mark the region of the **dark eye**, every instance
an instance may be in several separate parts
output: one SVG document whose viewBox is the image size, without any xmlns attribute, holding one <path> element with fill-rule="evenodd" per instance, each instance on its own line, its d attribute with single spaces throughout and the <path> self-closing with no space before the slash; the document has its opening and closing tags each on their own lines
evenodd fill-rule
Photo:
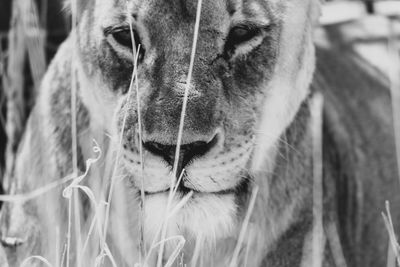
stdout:
<svg viewBox="0 0 400 267">
<path fill-rule="evenodd" d="M 224 48 L 225 52 L 228 56 L 232 54 L 236 48 L 238 46 L 249 41 L 257 36 L 261 33 L 260 29 L 256 27 L 245 25 L 239 25 L 241 26 L 236 26 L 231 29 L 226 40 L 225 46 Z"/>
<path fill-rule="evenodd" d="M 132 41 L 130 29 L 122 30 L 121 30 L 113 32 L 112 35 L 114 39 L 119 45 L 123 46 L 131 51 L 132 51 Z M 135 31 L 133 31 L 133 36 L 135 44 L 136 50 L 136 52 L 140 45 L 139 57 L 139 62 L 143 59 L 145 51 L 140 38 L 139 34 Z"/>
</svg>

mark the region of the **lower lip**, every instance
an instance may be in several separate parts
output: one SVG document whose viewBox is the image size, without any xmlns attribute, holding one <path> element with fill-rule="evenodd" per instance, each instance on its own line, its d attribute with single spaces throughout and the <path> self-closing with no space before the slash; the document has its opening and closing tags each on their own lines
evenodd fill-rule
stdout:
<svg viewBox="0 0 400 267">
<path fill-rule="evenodd" d="M 223 195 L 234 194 L 236 190 L 232 189 L 225 190 L 214 192 L 203 192 L 194 190 L 187 188 L 186 189 L 188 190 L 177 190 L 176 192 L 180 194 L 181 195 L 185 195 L 189 193 L 189 192 L 193 192 L 194 194 L 198 194 L 198 195 L 202 194 L 204 195 L 208 194 L 219 195 Z M 152 192 L 145 191 L 144 193 L 146 196 L 150 196 L 155 195 L 169 193 L 170 191 L 170 189 L 166 189 L 168 190 Z"/>
</svg>

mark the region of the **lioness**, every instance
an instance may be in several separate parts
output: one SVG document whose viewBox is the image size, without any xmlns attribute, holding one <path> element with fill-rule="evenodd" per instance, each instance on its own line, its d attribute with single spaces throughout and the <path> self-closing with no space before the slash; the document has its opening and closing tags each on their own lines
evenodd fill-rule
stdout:
<svg viewBox="0 0 400 267">
<path fill-rule="evenodd" d="M 42 255 L 55 266 L 68 262 L 73 266 L 89 266 L 101 263 L 122 266 L 168 264 L 182 236 L 186 241 L 175 264 L 179 266 L 302 266 L 383 266 L 386 261 L 388 239 L 380 213 L 387 198 L 397 205 L 398 188 L 395 183 L 394 145 L 387 92 L 345 82 L 345 70 L 335 69 L 335 63 L 344 63 L 326 50 L 319 50 L 320 62 L 311 87 L 315 65 L 313 30 L 320 13 L 320 0 L 203 0 L 198 28 L 198 0 L 78 0 L 73 12 L 77 19 L 76 29 L 60 48 L 45 77 L 18 153 L 15 170 L 9 173 L 12 183 L 9 194 L 27 193 L 75 172 L 75 162 L 81 172 L 89 171 L 81 183 L 90 187 L 96 198 L 101 198 L 101 192 L 114 191 L 107 208 L 83 195 L 67 202 L 60 186 L 27 201 L 6 203 L 2 211 L 1 233 L 9 265 L 16 266 L 31 255 Z M 317 89 L 325 94 L 324 139 L 324 195 L 323 232 L 318 232 L 313 196 L 313 125 L 310 109 Z M 91 245 L 91 251 L 110 256 L 108 261 L 87 257 L 83 239 L 87 237 L 93 217 L 99 229 L 106 229 L 106 237 L 99 235 Z M 187 101 L 183 130 L 180 136 L 181 112 L 186 95 Z M 176 193 L 169 204 L 171 176 L 176 183 Z M 71 98 L 76 111 L 76 126 L 71 120 Z M 187 79 L 193 50 L 195 54 L 191 79 Z M 91 153 L 93 138 L 103 153 Z M 85 160 L 97 156 L 98 162 L 85 166 Z M 175 156 L 178 137 L 181 137 L 180 154 Z M 177 207 L 182 200 L 186 201 L 173 213 L 167 206 Z M 253 209 L 249 212 L 252 196 L 256 198 Z M 343 76 L 331 75 L 330 70 L 339 71 Z M 198 29 L 197 45 L 192 41 Z M 156 245 L 162 239 L 171 241 Z M 374 109 L 370 99 L 377 101 Z M 161 223 L 170 215 L 168 223 Z"/>
</svg>

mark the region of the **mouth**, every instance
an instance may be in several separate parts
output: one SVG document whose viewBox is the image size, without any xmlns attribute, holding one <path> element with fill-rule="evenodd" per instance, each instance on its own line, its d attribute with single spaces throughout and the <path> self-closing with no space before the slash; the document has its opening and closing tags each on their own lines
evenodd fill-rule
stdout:
<svg viewBox="0 0 400 267">
<path fill-rule="evenodd" d="M 229 195 L 231 194 L 239 196 L 244 195 L 249 192 L 250 179 L 248 178 L 243 178 L 240 183 L 239 183 L 234 187 L 228 189 L 224 189 L 219 191 L 212 191 L 212 192 L 197 190 L 193 188 L 189 188 L 183 184 L 183 178 L 177 186 L 176 191 L 177 194 L 183 197 L 184 196 L 190 192 L 193 192 L 194 194 L 201 195 Z M 144 191 L 145 196 L 149 196 L 168 193 L 171 191 L 171 188 L 166 188 L 168 189 L 157 191 Z"/>
</svg>

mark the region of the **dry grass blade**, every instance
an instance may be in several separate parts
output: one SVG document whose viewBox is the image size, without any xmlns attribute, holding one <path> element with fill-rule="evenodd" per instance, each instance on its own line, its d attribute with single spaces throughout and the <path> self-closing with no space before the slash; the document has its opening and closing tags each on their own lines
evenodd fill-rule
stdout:
<svg viewBox="0 0 400 267">
<path fill-rule="evenodd" d="M 166 214 L 168 214 L 170 206 L 172 201 L 173 195 L 173 189 L 175 185 L 177 171 L 178 171 L 179 156 L 180 152 L 180 147 L 182 142 L 182 138 L 187 104 L 188 97 L 190 85 L 192 78 L 194 64 L 196 52 L 199 32 L 201 14 L 202 4 L 202 0 L 198 0 L 197 4 L 196 17 L 194 32 L 192 48 L 190 61 L 185 90 L 183 100 L 182 108 L 178 133 L 177 143 L 175 153 L 174 163 L 170 186 L 170 191 L 168 199 Z M 157 263 L 157 267 L 161 267 L 164 250 L 164 245 L 162 244 L 159 251 Z M 161 239 L 165 239 L 166 235 L 168 221 L 164 221 L 162 230 Z"/>
<path fill-rule="evenodd" d="M 251 197 L 250 199 L 248 208 L 242 226 L 236 246 L 229 267 L 234 267 L 238 266 L 239 262 L 238 262 L 240 250 L 242 249 L 242 245 L 246 234 L 248 229 L 248 225 L 250 220 L 251 215 L 253 211 L 259 189 L 258 185 L 254 185 L 252 191 Z"/>
<path fill-rule="evenodd" d="M 174 263 L 185 244 L 185 239 L 181 236 L 179 236 L 178 244 L 175 247 L 175 248 L 168 259 L 168 260 L 164 266 L 165 267 L 169 267 L 173 266 Z"/>
<path fill-rule="evenodd" d="M 140 197 L 141 195 L 140 212 L 140 257 L 139 261 L 142 265 L 142 253 L 146 258 L 146 245 L 144 239 L 144 209 L 145 203 L 144 180 L 144 167 L 143 144 L 142 132 L 141 107 L 140 101 L 141 99 L 139 90 L 138 73 L 137 68 L 138 62 L 138 58 L 140 53 L 141 45 L 139 45 L 136 52 L 136 39 L 135 41 L 132 25 L 133 24 L 132 17 L 128 13 L 130 32 L 132 44 L 132 54 L 137 56 L 133 57 L 134 63 L 134 67 L 132 77 L 134 77 L 136 93 L 136 97 L 138 120 L 139 147 L 140 161 L 140 165 L 141 169 L 140 173 L 141 179 Z M 128 6 L 127 10 L 129 13 L 130 7 L 129 9 L 129 4 L 127 1 L 127 6 Z"/>
<path fill-rule="evenodd" d="M 192 49 L 189 68 L 186 83 L 180 120 L 178 135 L 173 169 L 173 174 L 172 179 L 174 182 L 177 173 L 179 158 L 180 147 L 182 142 L 182 138 L 185 119 L 189 91 L 192 78 L 194 64 L 197 46 L 201 14 L 202 4 L 202 0 L 198 0 L 196 15 L 196 19 L 194 32 Z M 170 183 L 173 185 L 175 182 Z"/>
<path fill-rule="evenodd" d="M 30 68 L 32 75 L 35 89 L 38 90 L 43 76 L 46 70 L 45 49 L 45 32 L 41 29 L 39 21 L 39 13 L 36 4 L 34 0 L 25 1 L 21 6 L 23 11 L 22 16 L 27 45 Z"/>
<path fill-rule="evenodd" d="M 94 143 L 93 152 L 98 155 L 94 158 L 90 158 L 86 160 L 86 168 L 85 172 L 81 175 L 73 179 L 73 180 L 70 185 L 63 190 L 63 197 L 67 198 L 71 198 L 72 194 L 72 189 L 77 188 L 84 178 L 87 177 L 90 170 L 91 166 L 95 163 L 101 158 L 102 154 L 102 152 L 98 144 L 94 139 L 93 141 Z"/>
<path fill-rule="evenodd" d="M 21 17 L 21 5 L 24 1 L 12 1 L 12 16 L 8 38 L 9 42 L 8 61 L 5 91 L 7 99 L 7 105 L 6 132 L 7 136 L 6 161 L 6 173 L 3 183 L 4 188 L 7 192 L 10 188 L 10 182 L 7 174 L 11 174 L 13 170 L 15 162 L 15 148 L 18 144 L 22 135 L 26 118 L 26 112 L 25 108 L 26 104 L 24 100 L 24 84 L 25 80 L 24 73 L 25 55 L 26 49 L 24 29 Z"/>
<path fill-rule="evenodd" d="M 185 169 L 182 169 L 181 176 L 180 174 L 179 178 L 176 183 L 175 187 L 174 187 L 172 195 L 174 195 L 171 197 L 174 197 L 175 196 L 178 189 L 178 186 L 181 181 L 183 178 L 185 173 Z"/>
<path fill-rule="evenodd" d="M 66 239 L 67 237 L 66 254 L 66 266 L 69 267 L 70 265 L 70 259 L 71 241 L 72 222 L 72 200 L 70 197 L 68 200 L 68 221 L 67 232 Z"/>
<path fill-rule="evenodd" d="M 196 242 L 195 247 L 192 258 L 191 263 L 191 267 L 196 267 L 199 260 L 202 246 L 203 246 L 204 238 L 202 234 L 199 234 L 196 238 Z"/>
<path fill-rule="evenodd" d="M 394 253 L 392 248 L 391 250 L 391 241 L 389 237 L 388 244 L 388 248 L 387 259 L 387 263 L 386 267 L 396 267 L 396 259 Z"/>
<path fill-rule="evenodd" d="M 129 108 L 129 104 L 131 100 L 132 95 L 134 78 L 136 77 L 135 73 L 137 72 L 137 62 L 139 55 L 139 49 L 135 55 L 134 67 L 133 74 L 131 78 L 130 85 L 126 101 L 122 126 L 118 141 L 117 147 L 117 151 L 112 174 L 110 186 L 107 199 L 107 204 L 105 213 L 104 224 L 103 235 L 104 239 L 103 239 L 101 247 L 103 252 L 106 247 L 106 239 L 109 219 L 111 204 L 110 204 L 112 199 L 117 171 L 119 164 L 120 155 L 121 155 L 123 136 L 125 127 Z"/>
<path fill-rule="evenodd" d="M 155 249 L 156 247 L 161 246 L 168 242 L 175 241 L 177 240 L 178 241 L 176 246 L 170 257 L 168 258 L 167 263 L 163 266 L 172 266 L 172 265 L 178 256 L 184 245 L 186 241 L 185 240 L 183 236 L 171 236 L 171 237 L 164 239 L 154 244 L 150 247 L 149 253 L 150 255 L 151 251 Z M 148 260 L 145 260 L 145 264 L 147 261 Z"/>
<path fill-rule="evenodd" d="M 338 230 L 335 223 L 333 222 L 327 225 L 325 230 L 329 243 L 335 264 L 337 264 L 334 266 L 347 267 L 347 265 L 340 239 Z"/>
<path fill-rule="evenodd" d="M 30 262 L 33 260 L 36 260 L 41 262 L 46 265 L 44 266 L 53 267 L 53 266 L 48 260 L 41 256 L 30 256 L 21 263 L 20 267 L 27 267 L 32 266 Z"/>
<path fill-rule="evenodd" d="M 175 215 L 190 199 L 193 195 L 194 194 L 193 191 L 191 191 L 185 195 L 176 205 L 173 209 L 171 209 L 167 215 L 167 220 L 168 220 L 174 216 L 176 216 Z"/>
<path fill-rule="evenodd" d="M 396 236 L 393 224 L 392 217 L 391 219 L 390 205 L 388 201 L 386 201 L 386 214 L 384 213 L 382 213 L 385 225 L 389 235 L 389 239 L 391 246 L 396 258 L 398 266 L 400 266 L 400 247 L 398 242 Z"/>
<path fill-rule="evenodd" d="M 159 245 L 164 247 L 165 240 L 168 240 L 168 238 L 161 239 L 158 243 L 157 240 L 158 238 L 163 229 L 163 224 L 164 224 L 169 221 L 169 219 L 173 217 L 190 199 L 193 195 L 193 191 L 191 191 L 176 204 L 172 210 L 167 214 L 165 219 L 162 225 L 157 230 L 155 235 L 152 241 L 151 247 L 150 248 L 145 259 L 144 263 L 147 263 L 153 250 Z"/>
<path fill-rule="evenodd" d="M 394 22 L 389 18 L 389 32 L 388 49 L 390 57 L 388 57 L 392 59 L 389 63 L 389 74 L 390 86 L 392 105 L 392 110 L 393 118 L 394 130 L 396 145 L 396 150 L 398 173 L 398 177 L 400 182 L 400 67 L 399 50 L 396 44 L 396 37 L 394 27 Z"/>
<path fill-rule="evenodd" d="M 246 247 L 244 259 L 243 266 L 246 267 L 247 265 L 250 252 L 250 251 L 252 244 L 253 239 L 251 238 L 254 234 L 252 230 L 253 229 L 249 229 L 250 233 L 249 232 L 248 238 L 246 243 Z"/>
<path fill-rule="evenodd" d="M 73 176 L 77 176 L 78 172 L 77 132 L 77 90 L 76 71 L 74 63 L 77 60 L 76 49 L 73 49 L 71 69 L 71 134 L 72 168 Z M 70 251 L 71 228 L 72 202 L 73 201 L 75 232 L 77 260 L 78 258 L 77 266 L 80 267 L 80 254 L 82 250 L 81 246 L 80 225 L 80 216 L 79 195 L 77 190 L 76 193 L 68 198 L 68 222 L 67 245 L 67 267 L 69 267 Z M 77 36 L 76 27 L 77 23 L 76 19 L 77 9 L 77 4 L 76 0 L 71 0 L 72 20 L 72 35 L 73 45 L 76 46 L 77 42 Z"/>
<path fill-rule="evenodd" d="M 313 98 L 311 104 L 312 130 L 313 150 L 313 222 L 312 245 L 312 257 L 313 267 L 318 267 L 322 266 L 323 257 L 325 240 L 324 238 L 323 219 L 323 167 L 322 134 L 323 116 L 322 118 L 323 110 L 323 98 L 322 94 L 318 93 Z"/>
<path fill-rule="evenodd" d="M 55 248 L 55 257 L 57 266 L 59 266 L 61 262 L 60 261 L 60 254 L 61 256 L 60 246 L 61 242 L 60 241 L 60 227 L 58 226 L 56 226 L 56 236 L 55 241 L 56 239 Z"/>
<path fill-rule="evenodd" d="M 394 28 L 394 23 L 393 19 L 389 19 L 388 22 L 389 31 L 388 44 L 388 50 L 389 56 L 392 60 L 389 63 L 389 75 L 390 89 L 392 105 L 392 109 L 394 132 L 396 149 L 396 153 L 398 173 L 398 178 L 400 182 L 400 61 L 399 57 L 396 36 Z M 394 266 L 394 258 L 396 258 L 398 266 L 400 266 L 398 246 L 390 214 L 389 203 L 386 203 L 386 210 L 388 214 L 387 216 L 383 213 L 382 215 L 384 219 L 386 227 L 389 233 L 389 241 L 392 247 L 393 251 L 389 249 L 388 254 L 387 266 Z"/>
<path fill-rule="evenodd" d="M 73 185 L 77 185 L 80 181 L 86 177 L 90 169 L 92 164 L 96 162 L 101 157 L 101 151 L 98 150 L 98 147 L 94 147 L 94 151 L 99 154 L 97 158 L 89 159 L 86 162 L 86 169 L 83 175 L 77 177 L 72 174 L 60 179 L 58 179 L 55 181 L 28 193 L 23 194 L 9 195 L 0 195 L 0 201 L 5 202 L 25 202 L 41 196 L 62 185 L 70 181 L 74 181 Z M 70 194 L 68 187 L 64 190 L 65 194 Z"/>
<path fill-rule="evenodd" d="M 29 193 L 12 195 L 0 195 L 0 201 L 5 202 L 25 202 L 41 196 L 46 193 L 47 193 L 55 188 L 64 184 L 76 178 L 71 174 L 61 179 L 54 182 L 50 183 L 47 185 L 30 192 Z"/>
</svg>

